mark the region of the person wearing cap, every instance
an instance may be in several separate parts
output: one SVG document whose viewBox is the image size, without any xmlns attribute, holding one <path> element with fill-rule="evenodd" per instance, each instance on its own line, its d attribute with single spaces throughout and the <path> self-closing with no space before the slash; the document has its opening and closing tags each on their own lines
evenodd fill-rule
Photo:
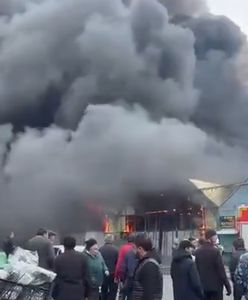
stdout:
<svg viewBox="0 0 248 300">
<path fill-rule="evenodd" d="M 87 292 L 88 300 L 99 300 L 99 292 L 104 280 L 104 276 L 109 276 L 109 272 L 104 260 L 99 250 L 97 242 L 93 237 L 85 242 L 86 246 L 84 253 L 87 263 L 87 274 L 86 278 Z"/>
<path fill-rule="evenodd" d="M 192 253 L 195 247 L 189 240 L 184 240 L 180 242 L 178 249 L 174 254 L 173 260 L 171 266 L 171 276 L 173 283 L 173 288 L 174 300 L 183 300 L 187 299 L 194 300 L 199 300 L 204 299 L 203 287 L 202 286 L 197 268 L 195 263 L 192 258 Z"/>
<path fill-rule="evenodd" d="M 223 300 L 223 287 L 225 286 L 227 293 L 227 295 L 231 295 L 231 286 L 228 280 L 222 258 L 221 254 L 219 250 L 216 246 L 218 239 L 217 234 L 215 230 L 210 229 L 205 232 L 205 240 L 203 244 L 200 248 L 196 250 L 195 254 L 196 260 L 195 260 L 203 286 L 205 296 L 205 300 Z"/>
<path fill-rule="evenodd" d="M 115 300 L 116 298 L 118 286 L 114 279 L 115 268 L 117 263 L 118 255 L 118 248 L 113 245 L 114 237 L 113 235 L 109 234 L 105 236 L 105 243 L 99 250 L 106 264 L 110 274 L 109 277 L 105 276 L 104 281 L 102 287 L 102 300 Z"/>
</svg>

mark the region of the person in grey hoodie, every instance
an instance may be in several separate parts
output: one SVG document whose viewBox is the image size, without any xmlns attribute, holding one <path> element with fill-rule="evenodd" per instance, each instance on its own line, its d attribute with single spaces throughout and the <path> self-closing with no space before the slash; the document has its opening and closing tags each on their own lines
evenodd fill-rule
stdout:
<svg viewBox="0 0 248 300">
<path fill-rule="evenodd" d="M 48 231 L 42 228 L 37 231 L 37 232 L 36 236 L 30 239 L 27 244 L 27 249 L 38 253 L 39 261 L 39 266 L 46 269 L 50 270 L 53 269 L 54 265 L 55 255 L 53 247 L 51 242 L 48 238 Z"/>
</svg>

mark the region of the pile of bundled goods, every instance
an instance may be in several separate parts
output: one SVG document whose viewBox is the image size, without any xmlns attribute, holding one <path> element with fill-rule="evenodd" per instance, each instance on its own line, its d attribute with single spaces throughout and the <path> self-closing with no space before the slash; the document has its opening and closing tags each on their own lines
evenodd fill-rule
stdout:
<svg viewBox="0 0 248 300">
<path fill-rule="evenodd" d="M 38 256 L 36 252 L 32 252 L 21 248 L 17 248 L 14 254 L 9 256 L 8 262 L 4 265 L 0 271 L 0 299 L 3 300 L 41 300 L 48 299 L 49 293 L 52 283 L 56 277 L 55 273 L 39 267 L 38 264 Z"/>
</svg>

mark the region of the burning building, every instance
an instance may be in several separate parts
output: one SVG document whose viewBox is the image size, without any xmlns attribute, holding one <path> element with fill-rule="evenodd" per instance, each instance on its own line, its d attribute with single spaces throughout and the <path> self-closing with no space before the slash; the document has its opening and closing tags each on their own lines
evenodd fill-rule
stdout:
<svg viewBox="0 0 248 300">
<path fill-rule="evenodd" d="M 247 82 L 247 41 L 239 27 L 226 17 L 211 15 L 203 0 L 143 0 L 129 1 L 113 0 L 21 0 L 1 0 L 0 5 L 0 162 L 0 226 L 5 232 L 10 229 L 25 232 L 40 226 L 66 231 L 84 230 L 98 222 L 85 207 L 89 200 L 120 211 L 127 206 L 133 206 L 136 214 L 146 218 L 129 227 L 125 226 L 124 231 L 134 230 L 131 227 L 156 227 L 158 222 L 163 226 L 193 228 L 198 221 L 191 222 L 187 216 L 201 214 L 200 203 L 191 204 L 181 193 L 175 194 L 172 188 L 191 178 L 207 178 L 220 183 L 240 181 L 247 176 L 243 163 L 247 158 L 248 93 Z M 154 210 L 163 212 L 159 215 L 166 215 L 174 221 L 154 221 Z"/>
</svg>

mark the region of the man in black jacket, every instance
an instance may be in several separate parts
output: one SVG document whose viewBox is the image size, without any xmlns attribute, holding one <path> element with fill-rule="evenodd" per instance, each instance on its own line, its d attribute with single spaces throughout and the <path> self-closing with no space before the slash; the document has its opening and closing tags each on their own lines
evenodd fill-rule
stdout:
<svg viewBox="0 0 248 300">
<path fill-rule="evenodd" d="M 244 292 L 241 286 L 236 283 L 235 282 L 235 272 L 240 260 L 240 258 L 246 251 L 244 241 L 242 238 L 237 238 L 233 243 L 233 251 L 229 266 L 231 277 L 233 283 L 234 293 L 234 300 L 241 300 L 242 297 Z"/>
<path fill-rule="evenodd" d="M 187 299 L 194 300 L 199 300 L 204 299 L 204 295 L 203 290 L 198 271 L 196 267 L 195 263 L 192 258 L 192 254 L 194 247 L 192 243 L 188 240 L 184 240 L 180 242 L 178 250 L 174 254 L 173 260 L 171 266 L 171 275 L 173 283 L 174 300 L 183 300 Z"/>
<path fill-rule="evenodd" d="M 206 231 L 205 236 L 206 239 L 204 243 L 195 253 L 196 263 L 204 290 L 205 300 L 223 300 L 223 287 L 224 285 L 227 291 L 227 295 L 231 295 L 231 287 L 226 275 L 225 269 L 219 249 L 216 246 L 217 239 L 218 239 L 216 231 L 210 229 Z"/>
<path fill-rule="evenodd" d="M 163 277 L 161 272 L 159 263 L 152 257 L 152 251 L 153 249 L 151 240 L 145 235 L 138 235 L 136 238 L 135 243 L 137 250 L 137 254 L 140 259 L 134 275 L 133 289 L 132 294 L 132 300 L 161 300 L 163 296 Z"/>
<path fill-rule="evenodd" d="M 99 250 L 102 256 L 109 271 L 110 275 L 105 277 L 102 287 L 102 300 L 115 300 L 116 298 L 118 286 L 116 282 L 114 280 L 114 275 L 117 262 L 118 258 L 118 250 L 113 244 L 113 235 L 106 235 L 105 240 L 105 244 Z"/>
</svg>

